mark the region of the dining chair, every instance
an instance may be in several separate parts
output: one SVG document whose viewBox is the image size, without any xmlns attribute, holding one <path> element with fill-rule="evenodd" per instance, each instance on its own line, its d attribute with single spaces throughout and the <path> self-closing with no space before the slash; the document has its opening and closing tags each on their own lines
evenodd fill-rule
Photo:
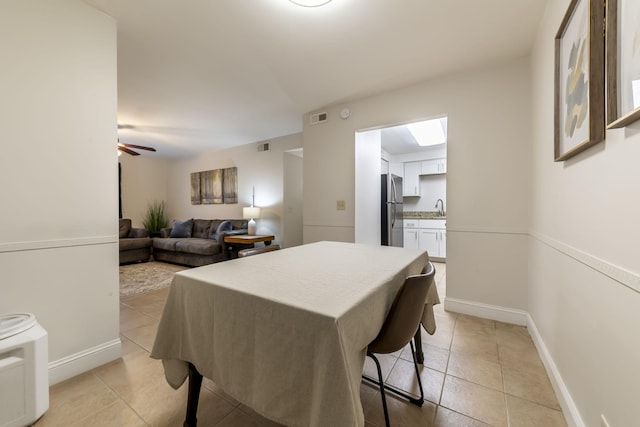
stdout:
<svg viewBox="0 0 640 427">
<path fill-rule="evenodd" d="M 378 380 L 363 375 L 364 379 L 378 386 L 380 390 L 386 426 L 390 426 L 385 393 L 385 389 L 401 396 L 418 406 L 422 406 L 424 402 L 424 394 L 417 364 L 415 350 L 411 340 L 419 329 L 427 294 L 434 281 L 435 268 L 430 261 L 421 274 L 407 277 L 403 285 L 397 294 L 380 331 L 377 336 L 367 347 L 367 356 L 371 357 L 376 364 Z M 374 354 L 387 354 L 395 352 L 405 347 L 408 342 L 411 346 L 411 350 L 420 393 L 419 399 L 384 383 L 381 370 L 380 363 Z"/>
</svg>

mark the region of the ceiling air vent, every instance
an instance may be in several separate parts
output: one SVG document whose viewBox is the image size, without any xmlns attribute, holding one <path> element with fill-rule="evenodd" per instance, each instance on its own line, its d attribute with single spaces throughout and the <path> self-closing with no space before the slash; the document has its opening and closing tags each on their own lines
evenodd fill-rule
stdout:
<svg viewBox="0 0 640 427">
<path fill-rule="evenodd" d="M 265 143 L 259 143 L 257 146 L 257 151 L 260 152 L 265 151 L 269 151 L 270 147 L 268 146 L 271 145 L 267 142 Z"/>
<path fill-rule="evenodd" d="M 312 125 L 326 122 L 328 118 L 328 116 L 326 112 L 321 112 L 323 113 L 318 113 L 310 115 L 310 124 Z"/>
</svg>

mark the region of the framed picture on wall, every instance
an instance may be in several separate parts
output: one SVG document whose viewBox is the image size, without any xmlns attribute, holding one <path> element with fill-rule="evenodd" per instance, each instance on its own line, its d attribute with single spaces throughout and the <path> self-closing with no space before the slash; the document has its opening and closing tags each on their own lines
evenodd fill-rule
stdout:
<svg viewBox="0 0 640 427">
<path fill-rule="evenodd" d="M 564 161 L 603 140 L 605 135 L 605 102 L 604 91 L 605 87 L 604 44 L 604 0 L 572 0 L 565 15 L 555 38 L 555 132 L 554 155 L 555 161 Z"/>
<path fill-rule="evenodd" d="M 217 170 L 212 170 L 200 172 L 201 182 L 200 189 L 201 187 L 201 200 L 202 204 L 223 204 L 223 188 L 222 184 L 223 180 L 223 169 L 215 169 Z"/>
<path fill-rule="evenodd" d="M 237 192 L 237 167 L 232 167 L 223 169 L 223 199 L 225 204 L 233 204 L 238 203 Z"/>
<path fill-rule="evenodd" d="M 608 128 L 619 128 L 624 127 L 640 118 L 640 2 L 636 0 L 607 0 L 607 28 L 606 32 L 607 64 L 607 118 Z"/>
<path fill-rule="evenodd" d="M 190 174 L 191 189 L 190 193 L 191 197 L 191 204 L 198 205 L 202 203 L 201 198 L 201 172 L 196 172 Z"/>
</svg>

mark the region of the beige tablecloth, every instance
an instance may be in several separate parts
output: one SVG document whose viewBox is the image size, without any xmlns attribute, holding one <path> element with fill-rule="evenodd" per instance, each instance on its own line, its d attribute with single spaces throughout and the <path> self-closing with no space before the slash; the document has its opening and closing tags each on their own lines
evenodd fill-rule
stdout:
<svg viewBox="0 0 640 427">
<path fill-rule="evenodd" d="M 326 426 L 364 426 L 364 420 L 359 391 L 367 345 L 378 333 L 396 293 L 407 275 L 419 274 L 428 261 L 428 253 L 418 250 L 333 242 L 320 242 L 211 265 L 176 273 L 159 326 L 151 357 L 164 360 L 166 380 L 176 389 L 184 382 L 188 374 L 187 362 L 193 363 L 202 375 L 212 380 L 233 397 L 270 419 L 291 426 Z"/>
</svg>

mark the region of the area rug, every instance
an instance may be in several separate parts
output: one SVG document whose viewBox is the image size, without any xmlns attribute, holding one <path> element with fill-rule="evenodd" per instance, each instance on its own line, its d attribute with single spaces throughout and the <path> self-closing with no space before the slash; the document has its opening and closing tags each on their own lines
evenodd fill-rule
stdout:
<svg viewBox="0 0 640 427">
<path fill-rule="evenodd" d="M 182 270 L 188 269 L 188 267 L 154 261 L 149 262 L 124 265 L 120 266 L 119 270 L 120 290 L 120 298 L 125 297 L 170 286 L 172 280 L 175 273 Z"/>
</svg>

